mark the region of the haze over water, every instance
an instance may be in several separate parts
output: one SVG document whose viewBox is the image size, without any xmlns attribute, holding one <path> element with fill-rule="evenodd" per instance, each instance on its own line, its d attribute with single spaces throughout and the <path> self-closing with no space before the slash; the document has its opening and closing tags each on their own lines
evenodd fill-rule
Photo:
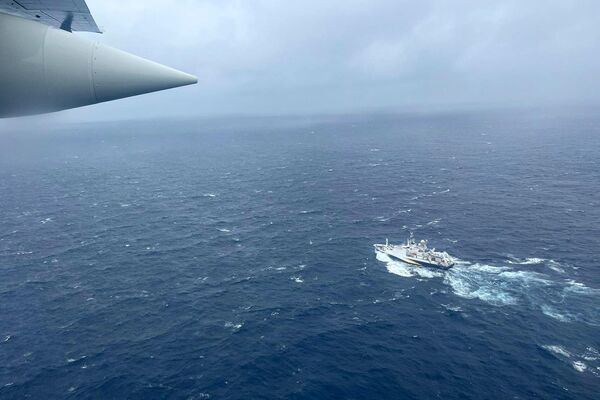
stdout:
<svg viewBox="0 0 600 400">
<path fill-rule="evenodd" d="M 600 274 L 598 256 L 600 229 L 600 119 L 592 112 L 553 112 L 531 111 L 178 121 L 126 122 L 61 126 L 51 133 L 7 131 L 0 133 L 0 398 L 180 398 L 184 399 L 315 398 L 429 398 L 460 399 L 513 398 L 594 399 L 600 389 Z M 402 241 L 411 233 L 458 258 L 459 264 L 449 272 L 413 268 L 374 254 L 373 243 Z"/>
</svg>

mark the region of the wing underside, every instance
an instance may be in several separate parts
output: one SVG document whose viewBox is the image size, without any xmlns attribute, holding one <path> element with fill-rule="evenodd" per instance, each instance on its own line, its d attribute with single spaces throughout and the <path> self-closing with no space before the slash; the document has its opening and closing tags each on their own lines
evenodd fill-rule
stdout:
<svg viewBox="0 0 600 400">
<path fill-rule="evenodd" d="M 94 32 L 101 33 L 84 0 L 0 0 L 0 12 L 2 11 L 38 21 L 59 28 L 64 27 L 70 28 L 66 30 Z"/>
</svg>

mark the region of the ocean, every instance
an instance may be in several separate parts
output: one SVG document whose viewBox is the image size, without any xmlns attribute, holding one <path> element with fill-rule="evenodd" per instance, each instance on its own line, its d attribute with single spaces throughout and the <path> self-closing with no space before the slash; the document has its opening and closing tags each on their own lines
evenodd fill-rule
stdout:
<svg viewBox="0 0 600 400">
<path fill-rule="evenodd" d="M 40 129 L 3 129 L 0 136 L 0 399 L 531 399 L 598 399 L 600 384 L 600 115 L 587 111 L 496 111 L 303 117 L 227 118 L 58 124 Z M 375 254 L 373 243 L 404 241 L 411 233 L 457 258 L 458 264 L 448 272 L 412 267 Z"/>
</svg>

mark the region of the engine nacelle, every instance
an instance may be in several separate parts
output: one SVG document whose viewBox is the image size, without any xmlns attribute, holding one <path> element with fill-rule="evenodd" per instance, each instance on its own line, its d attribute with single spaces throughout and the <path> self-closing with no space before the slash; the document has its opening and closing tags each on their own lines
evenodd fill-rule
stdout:
<svg viewBox="0 0 600 400">
<path fill-rule="evenodd" d="M 19 17 L 0 13 L 0 117 L 7 117 L 50 112 L 93 104 L 165 89 L 197 83 L 196 77 L 105 45 L 88 41 L 72 33 Z"/>
</svg>

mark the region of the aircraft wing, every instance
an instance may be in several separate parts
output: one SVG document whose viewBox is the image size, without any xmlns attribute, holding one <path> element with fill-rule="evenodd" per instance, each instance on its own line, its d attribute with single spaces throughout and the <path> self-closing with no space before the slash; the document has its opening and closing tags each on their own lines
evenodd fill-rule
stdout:
<svg viewBox="0 0 600 400">
<path fill-rule="evenodd" d="M 83 31 L 101 33 L 92 16 L 84 0 L 0 0 L 0 10 L 12 14 L 41 22 L 52 26 L 70 31 Z"/>
</svg>

